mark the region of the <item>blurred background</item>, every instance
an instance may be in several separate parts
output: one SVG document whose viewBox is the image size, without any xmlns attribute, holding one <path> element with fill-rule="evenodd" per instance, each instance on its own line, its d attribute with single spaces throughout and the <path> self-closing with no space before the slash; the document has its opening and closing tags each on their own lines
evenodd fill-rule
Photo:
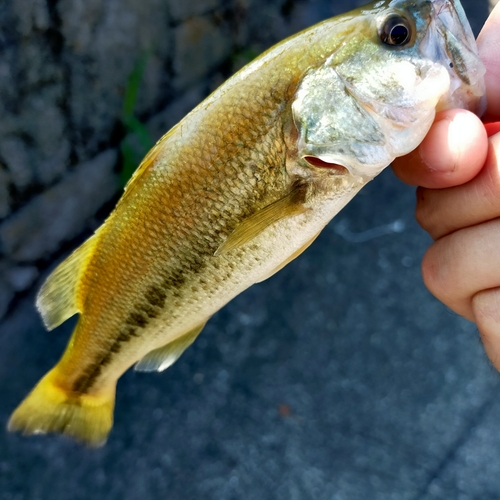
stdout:
<svg viewBox="0 0 500 500">
<path fill-rule="evenodd" d="M 430 240 L 413 220 L 414 192 L 386 171 L 366 188 L 330 224 L 307 252 L 270 280 L 252 287 L 212 318 L 198 340 L 173 367 L 161 374 L 128 373 L 119 381 L 114 427 L 106 447 L 91 451 L 58 436 L 25 438 L 0 431 L 0 500 L 229 499 L 343 500 L 390 499 L 500 499 L 500 382 L 483 353 L 476 328 L 433 299 L 423 285 L 418 266 Z M 0 421 L 4 427 L 12 410 L 61 355 L 74 325 L 72 320 L 52 332 L 45 331 L 34 307 L 34 294 L 50 270 L 98 227 L 117 201 L 124 184 L 144 154 L 158 138 L 236 70 L 277 41 L 316 22 L 364 4 L 358 0 L 0 0 Z M 494 1 L 470 0 L 462 2 L 477 35 Z"/>
</svg>

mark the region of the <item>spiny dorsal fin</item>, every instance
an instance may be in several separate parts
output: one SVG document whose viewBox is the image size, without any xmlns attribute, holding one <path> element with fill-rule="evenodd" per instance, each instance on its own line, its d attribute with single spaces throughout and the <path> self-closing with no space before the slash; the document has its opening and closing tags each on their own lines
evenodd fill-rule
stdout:
<svg viewBox="0 0 500 500">
<path fill-rule="evenodd" d="M 241 246 L 253 239 L 264 230 L 274 223 L 284 218 L 301 214 L 308 210 L 303 204 L 304 202 L 307 189 L 307 184 L 300 184 L 284 197 L 262 209 L 246 219 L 232 232 L 221 246 L 216 250 L 215 255 L 221 255 Z"/>
<path fill-rule="evenodd" d="M 179 338 L 162 347 L 156 349 L 150 352 L 145 356 L 136 364 L 134 369 L 137 371 L 149 372 L 156 371 L 160 372 L 168 368 L 179 359 L 182 354 L 194 341 L 206 324 L 206 321 Z"/>
<path fill-rule="evenodd" d="M 136 184 L 139 184 L 141 177 L 146 174 L 147 171 L 154 166 L 159 155 L 164 148 L 167 140 L 179 125 L 178 123 L 157 141 L 157 142 L 145 156 L 124 187 L 124 192 L 117 205 L 115 208 L 121 205 L 128 197 L 132 191 L 132 187 Z"/>
<path fill-rule="evenodd" d="M 158 140 L 158 141 L 149 151 L 139 165 L 130 178 L 124 188 L 124 194 L 118 202 L 122 202 L 124 196 L 129 193 L 132 186 L 154 163 L 163 146 L 163 143 L 171 133 L 170 131 Z"/>
<path fill-rule="evenodd" d="M 51 273 L 41 288 L 37 296 L 36 305 L 48 330 L 53 329 L 75 314 L 81 311 L 83 299 L 79 293 L 78 286 L 82 275 L 94 251 L 95 245 L 98 239 L 96 233 L 79 247 Z"/>
</svg>

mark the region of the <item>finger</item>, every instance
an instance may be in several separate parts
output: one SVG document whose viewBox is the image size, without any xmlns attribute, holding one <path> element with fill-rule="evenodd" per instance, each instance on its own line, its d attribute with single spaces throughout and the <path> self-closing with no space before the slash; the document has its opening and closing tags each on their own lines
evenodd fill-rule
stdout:
<svg viewBox="0 0 500 500">
<path fill-rule="evenodd" d="M 485 160 L 487 152 L 487 139 L 484 127 L 479 118 L 469 111 L 456 109 L 440 112 L 426 137 L 417 149 L 404 157 L 396 159 L 393 163 L 393 167 L 396 174 L 403 182 L 413 185 L 419 185 L 434 189 L 450 187 L 465 183 L 474 177 L 480 170 Z"/>
<path fill-rule="evenodd" d="M 487 116 L 497 120 L 500 116 L 500 16 L 500 4 L 497 4 L 490 15 L 478 37 L 477 43 L 480 57 L 486 68 L 485 80 L 486 84 L 487 110 Z"/>
<path fill-rule="evenodd" d="M 472 308 L 475 321 L 480 333 L 486 353 L 497 370 L 500 371 L 500 288 L 495 288 L 481 291 L 475 295 L 472 300 Z"/>
<path fill-rule="evenodd" d="M 418 188 L 417 195 L 416 217 L 421 227 L 429 233 L 433 239 L 438 239 L 454 231 L 500 217 L 500 133 L 490 139 L 490 147 L 484 167 L 478 175 L 466 184 L 446 189 L 437 190 Z"/>
<path fill-rule="evenodd" d="M 429 249 L 425 255 L 422 264 L 422 274 L 427 288 L 442 302 L 456 312 L 473 322 L 474 318 L 471 302 L 472 297 L 480 291 L 500 286 L 500 222 L 500 218 L 486 223 L 456 231 L 436 241 Z"/>
</svg>

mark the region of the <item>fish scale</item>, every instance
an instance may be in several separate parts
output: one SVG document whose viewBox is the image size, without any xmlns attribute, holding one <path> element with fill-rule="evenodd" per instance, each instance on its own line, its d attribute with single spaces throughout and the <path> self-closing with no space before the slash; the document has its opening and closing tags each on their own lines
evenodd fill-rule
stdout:
<svg viewBox="0 0 500 500">
<path fill-rule="evenodd" d="M 219 241 L 211 241 L 214 238 L 207 238 L 207 234 L 214 233 L 213 227 L 218 219 L 211 217 L 200 221 L 197 228 L 191 228 L 181 222 L 193 218 L 194 205 L 199 201 L 199 197 L 193 195 L 189 197 L 180 197 L 169 200 L 176 209 L 177 231 L 168 230 L 163 234 L 149 231 L 148 224 L 144 225 L 142 221 L 138 221 L 137 227 L 133 228 L 134 238 L 129 241 L 109 245 L 111 248 L 125 246 L 132 249 L 134 253 L 138 253 L 143 246 L 147 248 L 153 244 L 156 248 L 157 254 L 154 262 L 163 262 L 163 267 L 170 270 L 169 274 L 161 279 L 161 284 L 157 287 L 166 292 L 161 313 L 156 314 L 175 319 L 172 310 L 179 308 L 180 302 L 186 291 L 193 292 L 193 288 L 198 291 L 197 287 L 192 285 L 193 281 L 189 279 L 190 275 L 196 274 L 204 266 L 201 255 L 206 254 L 210 259 L 220 243 L 224 233 L 217 234 Z M 119 324 L 123 323 L 134 328 L 134 336 L 128 330 L 127 335 L 123 335 L 123 330 L 118 329 L 115 335 L 107 336 L 106 340 L 111 347 L 107 347 L 113 352 L 113 356 L 98 357 L 92 361 L 91 366 L 101 367 L 110 363 L 122 349 L 123 345 L 133 337 L 140 337 L 148 333 L 145 327 L 149 322 L 147 318 L 141 314 L 143 310 L 143 305 L 134 305 L 124 321 L 120 318 L 116 319 Z M 248 164 L 251 160 L 240 153 L 238 162 L 230 161 L 224 177 L 225 184 L 218 184 L 218 197 L 223 203 L 228 201 L 233 202 L 232 198 L 227 199 L 226 193 L 234 189 L 253 205 L 255 199 L 245 196 L 245 190 L 241 188 L 242 184 L 240 177 L 241 171 L 238 165 L 242 163 Z M 121 269 L 122 279 L 114 287 L 120 289 L 121 296 L 125 295 L 127 290 L 124 286 L 124 281 L 129 281 L 130 288 L 134 290 L 133 295 L 137 295 L 137 287 L 148 282 L 148 273 L 133 266 L 126 276 Z M 98 381 L 99 369 L 85 367 L 84 384 L 81 376 L 73 385 L 71 389 L 81 391 L 90 389 Z M 188 248 L 182 248 L 183 260 L 181 267 L 171 266 L 168 248 L 179 250 L 178 240 L 184 240 L 186 233 L 191 235 L 192 244 L 187 243 Z M 197 184 L 189 184 L 190 191 L 196 194 L 205 191 L 208 185 L 213 186 L 212 179 L 204 175 Z M 252 187 L 252 197 L 262 196 L 264 205 L 269 204 L 269 198 L 266 199 L 266 193 L 274 183 L 261 183 L 262 189 L 260 194 L 258 188 Z M 105 254 L 97 254 L 96 259 L 96 264 L 90 263 L 89 273 L 94 267 L 98 270 L 109 266 Z M 162 216 L 153 224 L 156 229 L 169 228 L 168 214 L 164 207 Z M 238 213 L 233 210 L 224 212 L 227 216 L 225 226 L 230 228 L 238 223 Z M 111 224 L 108 234 L 101 236 L 102 246 L 106 247 L 106 238 L 127 237 L 120 232 L 117 236 L 115 227 Z M 228 260 L 222 270 L 219 263 L 217 273 L 225 273 L 228 278 L 236 265 Z M 144 192 L 141 196 L 142 201 L 152 207 L 163 206 L 154 199 L 148 199 L 148 194 Z M 284 164 L 283 151 L 269 151 L 280 165 Z M 168 187 L 168 181 L 163 172 L 155 182 Z M 99 303 L 110 304 L 108 299 L 95 294 L 93 299 Z M 150 241 L 152 235 L 155 241 L 162 241 L 168 238 L 168 242 L 163 247 Z M 200 248 L 199 241 L 209 239 L 211 246 Z M 140 277 L 141 283 L 137 284 L 137 280 L 127 280 L 130 275 L 136 278 Z M 240 217 L 244 217 L 250 210 L 240 210 Z M 200 140 L 200 150 L 205 151 L 204 142 Z M 274 167 L 273 160 L 267 158 L 270 168 Z M 113 294 L 114 290 L 107 287 L 106 294 Z M 158 193 L 153 182 L 151 193 Z M 85 331 L 93 331 L 92 326 L 86 325 Z M 158 277 L 158 270 L 152 274 L 155 281 Z M 90 302 L 85 306 L 92 310 L 93 304 Z M 163 322 L 165 328 L 170 327 L 167 320 Z M 76 330 L 77 342 L 80 341 L 78 329 Z M 129 202 L 133 207 L 134 203 L 133 198 L 129 198 Z M 185 174 L 191 180 L 190 171 Z M 115 260 L 117 256 L 113 253 L 111 258 Z M 247 148 L 251 156 L 253 149 Z M 179 193 L 181 189 L 175 189 L 174 193 Z M 140 242 L 140 247 L 132 247 Z M 87 345 L 86 340 L 83 336 L 82 341 Z M 92 377 L 87 376 L 90 369 Z M 282 191 L 278 191 L 278 196 L 282 195 Z M 111 341 L 114 337 L 120 341 Z M 217 218 L 225 215 L 219 213 Z M 179 156 L 184 155 L 181 149 Z M 247 173 L 253 174 L 250 168 Z M 213 133 L 209 133 L 209 137 L 213 137 Z M 278 126 L 276 134 L 280 133 Z M 223 135 L 219 140 L 225 140 Z M 182 205 L 183 211 L 178 207 Z M 197 158 L 196 153 L 192 158 Z M 181 176 L 180 183 L 184 180 Z M 116 279 L 111 282 L 116 283 Z M 272 140 L 267 141 L 271 144 Z"/>
<path fill-rule="evenodd" d="M 11 416 L 8 428 L 26 433 L 59 432 L 93 445 L 103 444 L 112 426 L 116 381 L 130 365 L 145 371 L 162 370 L 171 365 L 194 340 L 207 320 L 221 307 L 251 285 L 271 276 L 304 250 L 339 210 L 368 182 L 393 160 L 418 146 L 431 125 L 437 108 L 458 105 L 474 110 L 483 92 L 481 66 L 474 49 L 475 44 L 458 1 L 436 0 L 390 0 L 374 2 L 368 6 L 316 25 L 270 49 L 231 78 L 162 138 L 148 154 L 134 174 L 116 208 L 99 230 L 52 273 L 38 295 L 37 305 L 48 328 L 54 328 L 74 314 L 81 314 L 68 346 L 60 361 L 40 382 Z M 399 23 L 399 32 L 410 32 L 399 47 L 390 37 L 395 15 Z"/>
</svg>

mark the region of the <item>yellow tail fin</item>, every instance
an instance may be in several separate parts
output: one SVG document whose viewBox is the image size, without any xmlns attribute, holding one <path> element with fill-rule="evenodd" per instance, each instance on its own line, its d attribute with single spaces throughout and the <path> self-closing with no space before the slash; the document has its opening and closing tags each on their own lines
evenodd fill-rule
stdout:
<svg viewBox="0 0 500 500">
<path fill-rule="evenodd" d="M 44 376 L 33 390 L 12 414 L 8 424 L 8 431 L 21 431 L 24 435 L 52 433 L 60 433 L 92 446 L 100 446 L 104 444 L 113 424 L 113 414 L 115 395 L 114 389 L 105 395 L 94 395 L 70 393 L 57 386 L 54 382 L 56 367 Z"/>
</svg>

